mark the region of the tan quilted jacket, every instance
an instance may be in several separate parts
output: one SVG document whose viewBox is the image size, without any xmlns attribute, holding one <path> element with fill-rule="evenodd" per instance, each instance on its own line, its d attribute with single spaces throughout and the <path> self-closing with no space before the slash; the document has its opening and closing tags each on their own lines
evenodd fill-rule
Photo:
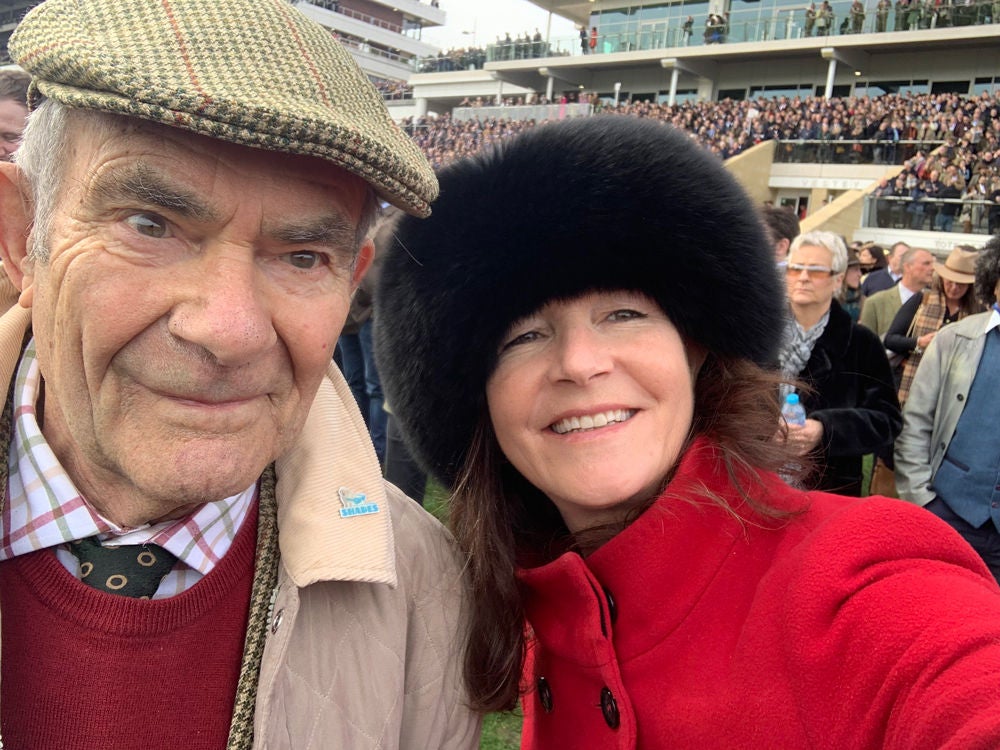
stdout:
<svg viewBox="0 0 1000 750">
<path fill-rule="evenodd" d="M 381 478 L 377 459 L 346 382 L 332 363 L 299 438 L 290 453 L 276 462 L 280 563 L 278 584 L 268 630 L 257 699 L 254 748 L 261 750 L 464 750 L 478 747 L 479 718 L 466 709 L 460 676 L 462 586 L 458 558 L 449 535 L 430 515 Z M 22 337 L 30 321 L 30 312 L 15 306 L 0 319 L 0 374 L 6 387 L 19 360 Z M 375 514 L 341 518 L 338 489 L 363 493 L 381 509 Z"/>
</svg>

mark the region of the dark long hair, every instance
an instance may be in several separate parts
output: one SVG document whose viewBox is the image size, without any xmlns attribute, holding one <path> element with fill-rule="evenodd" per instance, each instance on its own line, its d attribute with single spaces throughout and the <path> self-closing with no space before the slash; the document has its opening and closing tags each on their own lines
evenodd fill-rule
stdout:
<svg viewBox="0 0 1000 750">
<path fill-rule="evenodd" d="M 472 707 L 483 712 L 514 709 L 519 695 L 526 644 L 523 602 L 514 570 L 520 565 L 542 565 L 570 549 L 586 554 L 622 530 L 656 500 L 652 497 L 619 525 L 591 529 L 575 536 L 570 534 L 555 506 L 504 459 L 487 414 L 484 410 L 476 429 L 465 462 L 454 488 L 450 508 L 452 529 L 468 560 L 472 605 L 465 655 L 464 673 Z M 705 436 L 715 441 L 733 482 L 747 470 L 775 470 L 790 463 L 793 457 L 785 443 L 774 439 L 780 420 L 777 393 L 781 375 L 763 369 L 748 360 L 719 357 L 709 354 L 696 379 L 693 421 L 684 450 L 696 436 Z M 747 505 L 766 517 L 786 515 L 752 498 L 749 487 L 736 486 Z M 707 496 L 710 500 L 724 505 L 722 498 Z M 805 464 L 800 456 L 794 462 Z"/>
<path fill-rule="evenodd" d="M 968 287 L 959 300 L 959 308 L 958 319 L 984 311 L 983 303 L 977 298 L 975 291 L 975 284 L 971 283 Z M 944 290 L 944 278 L 935 273 L 932 281 L 931 288 L 933 292 L 937 293 L 940 297 L 942 304 L 946 304 L 946 296 Z"/>
</svg>

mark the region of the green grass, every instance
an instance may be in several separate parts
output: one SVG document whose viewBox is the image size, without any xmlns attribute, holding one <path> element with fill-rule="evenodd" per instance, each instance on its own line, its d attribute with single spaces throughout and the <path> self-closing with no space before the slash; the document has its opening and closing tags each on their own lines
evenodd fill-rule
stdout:
<svg viewBox="0 0 1000 750">
<path fill-rule="evenodd" d="M 521 719 L 520 715 L 514 714 L 490 714 L 485 717 L 480 745 L 480 750 L 518 750 L 520 745 Z"/>
<path fill-rule="evenodd" d="M 518 750 L 520 743 L 520 736 L 522 719 L 519 714 L 498 713 L 487 715 L 484 719 L 480 750 Z M 448 500 L 448 492 L 431 478 L 427 486 L 424 499 L 424 507 L 443 523 L 447 524 Z"/>
</svg>

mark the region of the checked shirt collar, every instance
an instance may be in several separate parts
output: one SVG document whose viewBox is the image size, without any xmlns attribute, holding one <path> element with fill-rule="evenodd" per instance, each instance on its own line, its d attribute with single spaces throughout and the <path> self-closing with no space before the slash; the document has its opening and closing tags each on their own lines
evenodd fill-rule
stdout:
<svg viewBox="0 0 1000 750">
<path fill-rule="evenodd" d="M 0 561 L 54 546 L 62 565 L 79 576 L 79 562 L 65 547 L 66 543 L 97 535 L 103 543 L 112 545 L 152 543 L 162 546 L 178 558 L 179 563 L 163 580 L 154 598 L 159 599 L 182 593 L 211 571 L 228 551 L 256 496 L 256 483 L 240 494 L 220 501 L 207 503 L 185 518 L 125 530 L 104 518 L 82 497 L 46 442 L 36 419 L 35 404 L 40 391 L 41 380 L 33 339 L 26 348 L 17 372 L 13 391 L 14 421 L 9 457 L 8 500 L 0 517 Z"/>
</svg>

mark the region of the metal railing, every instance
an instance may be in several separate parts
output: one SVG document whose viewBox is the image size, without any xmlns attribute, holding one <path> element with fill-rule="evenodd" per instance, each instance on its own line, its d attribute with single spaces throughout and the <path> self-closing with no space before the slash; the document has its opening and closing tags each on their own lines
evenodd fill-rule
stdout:
<svg viewBox="0 0 1000 750">
<path fill-rule="evenodd" d="M 311 5 L 329 10 L 379 28 L 383 28 L 397 34 L 402 34 L 404 30 L 402 26 L 347 8 L 341 7 L 339 0 L 300 0 Z"/>
<path fill-rule="evenodd" d="M 1000 228 L 1000 204 L 985 200 L 959 199 L 912 198 L 904 196 L 879 196 L 869 193 L 865 198 L 862 226 L 869 227 L 907 229 L 922 231 L 957 232 L 972 234 L 995 234 Z"/>
<path fill-rule="evenodd" d="M 900 165 L 920 151 L 928 153 L 944 144 L 944 140 L 901 140 L 897 141 L 873 140 L 793 139 L 795 140 L 779 140 L 776 145 L 774 161 L 778 163 L 841 164 L 873 164 Z"/>
<path fill-rule="evenodd" d="M 563 104 L 514 105 L 502 106 L 457 107 L 452 110 L 452 121 L 463 122 L 477 119 L 482 120 L 504 118 L 510 120 L 532 120 L 536 121 L 564 119 L 589 116 L 593 113 L 593 105 L 585 103 L 567 103 Z"/>
<path fill-rule="evenodd" d="M 739 42 L 756 42 L 814 37 L 825 39 L 860 33 L 892 33 L 957 26 L 1000 24 L 1000 11 L 993 0 L 976 0 L 971 3 L 954 3 L 949 0 L 931 6 L 916 0 L 907 8 L 898 9 L 894 6 L 879 12 L 876 0 L 866 1 L 864 17 L 850 14 L 850 0 L 835 0 L 826 27 L 807 19 L 804 5 L 793 8 L 768 7 L 761 3 L 754 8 L 736 8 L 724 22 L 709 24 L 707 14 L 696 15 L 687 27 L 684 6 L 677 5 L 677 15 L 657 21 L 630 21 L 601 24 L 599 19 L 593 48 L 589 30 L 585 36 L 555 38 L 542 42 L 522 39 L 502 40 L 485 46 L 486 62 L 497 62 L 571 55 L 602 54 Z"/>
</svg>

